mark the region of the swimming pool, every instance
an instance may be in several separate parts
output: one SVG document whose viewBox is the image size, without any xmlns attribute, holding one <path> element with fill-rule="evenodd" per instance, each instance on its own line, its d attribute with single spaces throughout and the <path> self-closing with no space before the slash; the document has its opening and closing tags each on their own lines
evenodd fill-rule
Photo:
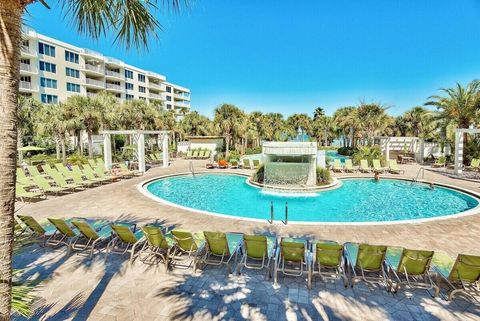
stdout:
<svg viewBox="0 0 480 321">
<path fill-rule="evenodd" d="M 460 191 L 438 186 L 432 191 L 427 185 L 419 183 L 413 185 L 408 181 L 388 179 L 383 179 L 377 182 L 371 179 L 343 179 L 341 187 L 332 190 L 305 194 L 281 193 L 267 191 L 248 185 L 245 176 L 225 174 L 198 174 L 173 176 L 154 180 L 142 186 L 150 195 L 167 203 L 202 212 L 227 215 L 243 218 L 265 220 L 270 218 L 270 206 L 273 201 L 277 221 L 283 219 L 285 202 L 288 202 L 289 222 L 347 222 L 351 223 L 366 222 L 384 222 L 432 218 L 460 213 L 477 207 L 479 203 L 477 199 Z"/>
<path fill-rule="evenodd" d="M 336 150 L 327 150 L 325 154 L 326 154 L 326 157 L 331 161 L 329 162 L 333 164 L 333 163 L 335 159 L 340 159 L 340 162 L 343 163 L 345 162 L 345 159 L 349 159 L 350 157 L 339 154 L 338 153 Z"/>
</svg>

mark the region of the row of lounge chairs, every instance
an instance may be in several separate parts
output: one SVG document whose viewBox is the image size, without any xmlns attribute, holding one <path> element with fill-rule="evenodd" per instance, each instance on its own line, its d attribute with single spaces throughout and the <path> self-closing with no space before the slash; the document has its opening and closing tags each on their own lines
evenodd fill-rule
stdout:
<svg viewBox="0 0 480 321">
<path fill-rule="evenodd" d="M 360 161 L 360 165 L 358 167 L 354 167 L 351 159 L 345 159 L 344 166 L 339 159 L 335 159 L 332 168 L 333 172 L 351 172 L 351 173 L 359 171 L 364 173 L 377 172 L 383 173 L 388 172 L 396 174 L 403 174 L 404 170 L 399 169 L 396 160 L 389 160 L 388 167 L 382 167 L 379 159 L 372 160 L 372 166 L 369 166 L 368 161 L 364 159 Z"/>
<path fill-rule="evenodd" d="M 156 164 L 163 163 L 163 153 L 161 152 L 156 152 L 154 153 L 150 153 L 146 155 L 146 161 L 152 164 Z"/>
<path fill-rule="evenodd" d="M 47 194 L 59 195 L 61 193 L 74 192 L 78 190 L 83 190 L 87 188 L 109 183 L 121 178 L 127 178 L 135 176 L 142 173 L 136 171 L 132 171 L 127 168 L 125 164 L 119 164 L 119 168 L 117 172 L 105 171 L 105 166 L 102 160 L 97 161 L 90 159 L 88 164 L 83 164 L 81 169 L 79 165 L 74 165 L 69 168 L 59 162 L 53 167 L 47 164 L 41 166 L 42 172 L 35 166 L 27 166 L 28 175 L 22 168 L 17 168 L 16 197 L 20 199 L 22 202 L 28 199 L 45 198 Z"/>
<path fill-rule="evenodd" d="M 442 252 L 438 252 L 354 243 L 339 244 L 333 241 L 322 241 L 294 238 L 214 232 L 193 233 L 176 229 L 170 230 L 164 226 L 153 224 L 148 224 L 138 229 L 136 224 L 115 222 L 111 223 L 105 220 L 93 221 L 80 218 L 66 220 L 54 218 L 47 219 L 52 224 L 42 226 L 32 216 L 17 216 L 22 223 L 16 228 L 18 236 L 25 235 L 30 238 L 42 239 L 42 244 L 53 246 L 66 245 L 68 251 L 88 251 L 90 256 L 103 245 L 107 255 L 115 253 L 130 255 L 130 261 L 138 258 L 145 263 L 162 263 L 166 270 L 177 266 L 196 270 L 200 265 L 226 266 L 229 274 L 234 271 L 239 275 L 246 269 L 264 270 L 268 279 L 273 277 L 274 283 L 278 283 L 279 274 L 306 278 L 309 289 L 317 277 L 321 279 L 337 278 L 342 280 L 345 287 L 353 286 L 358 282 L 377 283 L 385 286 L 387 291 L 397 292 L 400 287 L 420 288 L 433 291 L 432 297 L 439 295 L 442 284 L 447 286 L 448 300 L 458 293 L 463 293 L 468 295 L 479 294 L 480 266 L 480 257 L 460 254 L 455 260 Z"/>
<path fill-rule="evenodd" d="M 211 155 L 211 151 L 209 150 L 188 150 L 185 158 L 188 159 L 209 159 Z"/>
</svg>

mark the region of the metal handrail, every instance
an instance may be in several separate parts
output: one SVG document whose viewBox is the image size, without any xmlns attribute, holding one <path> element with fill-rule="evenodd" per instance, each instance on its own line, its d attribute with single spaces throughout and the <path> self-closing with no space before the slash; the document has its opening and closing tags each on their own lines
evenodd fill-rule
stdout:
<svg viewBox="0 0 480 321">
<path fill-rule="evenodd" d="M 270 207 L 270 220 L 267 219 L 267 221 L 271 224 L 273 224 L 274 220 L 274 207 L 273 202 L 272 200 Z"/>
<path fill-rule="evenodd" d="M 412 185 L 417 182 L 421 172 L 422 174 L 422 181 L 424 178 L 424 170 L 425 170 L 422 166 L 418 171 L 416 176 L 412 181 L 411 185 L 412 183 Z"/>
<path fill-rule="evenodd" d="M 195 173 L 193 163 L 194 162 L 190 161 L 189 166 L 189 171 L 193 174 L 191 175 L 195 176 Z"/>
</svg>

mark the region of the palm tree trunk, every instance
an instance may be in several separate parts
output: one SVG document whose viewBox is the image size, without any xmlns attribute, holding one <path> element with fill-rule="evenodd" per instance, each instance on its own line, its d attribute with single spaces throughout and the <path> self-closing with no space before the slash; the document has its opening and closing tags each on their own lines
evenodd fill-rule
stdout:
<svg viewBox="0 0 480 321">
<path fill-rule="evenodd" d="M 23 143 L 23 140 L 22 135 L 23 137 L 21 130 L 18 130 L 17 128 L 17 150 L 22 147 Z M 23 153 L 21 152 L 19 154 L 18 152 L 18 157 L 20 164 L 23 159 Z"/>
<path fill-rule="evenodd" d="M 92 133 L 89 131 L 87 131 L 88 145 L 88 150 L 89 158 L 93 158 L 93 146 Z"/>
<path fill-rule="evenodd" d="M 65 163 L 66 163 L 66 149 L 65 138 L 64 136 L 61 140 L 61 146 L 62 158 L 62 162 Z"/>
<path fill-rule="evenodd" d="M 55 145 L 56 153 L 56 159 L 59 160 L 60 158 L 60 143 L 58 138 L 55 138 L 55 142 L 56 146 Z"/>
<path fill-rule="evenodd" d="M 18 98 L 20 49 L 21 33 L 21 18 L 23 11 L 22 2 L 17 0 L 1 0 L 0 6 L 0 109 L 0 235 L 0 320 L 10 320 L 11 306 L 12 272 L 13 238 L 14 222 L 15 192 L 17 145 L 17 110 Z"/>
</svg>

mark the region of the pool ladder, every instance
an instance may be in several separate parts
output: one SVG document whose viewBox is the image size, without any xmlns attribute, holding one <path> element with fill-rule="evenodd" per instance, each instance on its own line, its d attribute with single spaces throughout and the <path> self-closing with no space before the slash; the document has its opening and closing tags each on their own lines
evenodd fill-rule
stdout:
<svg viewBox="0 0 480 321">
<path fill-rule="evenodd" d="M 412 180 L 411 185 L 416 184 L 414 183 L 418 182 L 418 179 L 420 175 L 421 172 L 422 176 L 422 181 L 424 178 L 424 171 L 425 171 L 424 167 L 421 167 L 417 173 L 416 177 Z"/>
<path fill-rule="evenodd" d="M 274 222 L 274 207 L 273 202 L 272 200 L 270 207 L 270 220 L 267 219 L 267 221 L 270 223 L 268 224 L 273 224 Z M 283 222 L 286 226 L 288 223 L 288 202 L 285 202 L 285 220 L 282 220 L 282 224 Z"/>
<path fill-rule="evenodd" d="M 191 175 L 195 176 L 194 166 L 192 161 L 190 161 L 189 164 L 189 171 L 193 174 Z"/>
</svg>

